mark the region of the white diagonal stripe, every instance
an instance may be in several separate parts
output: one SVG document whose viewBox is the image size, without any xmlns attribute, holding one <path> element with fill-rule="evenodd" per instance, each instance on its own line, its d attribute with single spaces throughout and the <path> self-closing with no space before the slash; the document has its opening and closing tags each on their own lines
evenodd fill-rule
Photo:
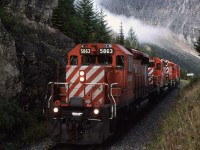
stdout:
<svg viewBox="0 0 200 150">
<path fill-rule="evenodd" d="M 153 69 L 148 72 L 149 75 L 153 73 L 154 69 Z"/>
<path fill-rule="evenodd" d="M 83 84 L 79 83 L 73 88 L 73 89 L 70 94 L 70 97 L 73 97 L 74 95 L 78 90 L 81 86 Z"/>
<path fill-rule="evenodd" d="M 96 83 L 100 80 L 101 80 L 104 75 L 104 70 L 102 70 L 102 72 L 90 83 Z M 86 93 L 90 91 L 93 85 L 88 85 L 86 89 Z"/>
<path fill-rule="evenodd" d="M 102 84 L 93 94 L 93 97 L 91 98 L 95 99 L 103 90 Z M 99 88 L 100 88 L 100 89 L 99 90 Z"/>
<path fill-rule="evenodd" d="M 87 80 L 101 67 L 99 66 L 94 66 L 86 75 L 86 80 Z"/>
<path fill-rule="evenodd" d="M 70 74 L 74 71 L 75 67 L 71 67 L 66 73 L 66 80 L 68 78 Z"/>
<path fill-rule="evenodd" d="M 78 90 L 81 86 L 83 84 L 79 83 L 78 83 L 70 93 L 70 97 L 73 97 L 74 95 Z M 72 83 L 74 83 L 79 77 L 79 70 L 78 68 L 77 71 L 73 77 L 70 81 Z M 68 71 L 66 76 L 68 76 L 69 77 L 72 72 L 78 67 L 76 66 L 72 66 L 69 71 Z M 82 66 L 80 69 L 84 69 L 88 67 L 89 66 Z M 70 84 L 70 88 L 72 85 L 74 84 Z"/>
</svg>

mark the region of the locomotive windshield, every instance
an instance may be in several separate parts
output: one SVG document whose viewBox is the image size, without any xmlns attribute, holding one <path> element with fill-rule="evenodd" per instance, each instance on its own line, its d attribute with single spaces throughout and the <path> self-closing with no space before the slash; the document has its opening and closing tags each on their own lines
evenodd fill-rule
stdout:
<svg viewBox="0 0 200 150">
<path fill-rule="evenodd" d="M 78 65 L 78 57 L 74 55 L 73 55 L 71 56 L 70 57 L 70 64 L 73 65 Z"/>
<path fill-rule="evenodd" d="M 98 57 L 97 55 L 98 63 L 99 64 L 112 64 L 112 56 L 108 55 L 99 55 Z"/>
<path fill-rule="evenodd" d="M 156 62 L 149 62 L 149 67 L 154 67 L 155 63 Z"/>
<path fill-rule="evenodd" d="M 154 67 L 155 65 L 155 60 L 151 59 L 149 59 L 149 67 Z"/>
<path fill-rule="evenodd" d="M 96 56 L 94 55 L 83 55 L 82 58 L 82 65 L 89 65 L 97 63 L 96 62 Z"/>
<path fill-rule="evenodd" d="M 112 56 L 108 55 L 83 55 L 82 58 L 82 65 L 90 65 L 94 64 L 99 65 L 97 64 L 101 65 L 105 65 L 112 64 Z"/>
</svg>

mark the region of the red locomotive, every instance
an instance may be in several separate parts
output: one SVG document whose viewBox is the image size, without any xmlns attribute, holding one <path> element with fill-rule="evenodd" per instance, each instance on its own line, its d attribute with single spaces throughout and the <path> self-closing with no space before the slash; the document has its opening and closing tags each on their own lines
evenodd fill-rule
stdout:
<svg viewBox="0 0 200 150">
<path fill-rule="evenodd" d="M 166 67 L 160 59 L 156 57 L 150 60 L 150 57 L 146 54 L 133 49 L 129 49 L 117 44 L 107 44 L 99 43 L 95 44 L 90 43 L 86 44 L 79 44 L 68 53 L 68 64 L 66 67 L 66 82 L 63 83 L 59 82 L 53 82 L 49 83 L 51 90 L 51 94 L 48 103 L 48 128 L 53 139 L 59 140 L 59 142 L 75 144 L 94 144 L 101 143 L 115 132 L 115 128 L 117 124 L 117 120 L 125 113 L 131 111 L 135 111 L 139 108 L 141 108 L 149 102 L 149 96 L 152 89 L 149 87 L 155 87 L 161 89 L 165 87 L 167 79 L 166 74 Z M 153 80 L 151 80 L 147 70 L 152 66 Z M 149 60 L 153 64 L 149 67 Z M 178 66 L 176 70 L 180 70 Z"/>
<path fill-rule="evenodd" d="M 157 57 L 152 57 L 154 58 L 149 58 L 149 69 L 148 67 L 149 73 L 149 83 L 150 93 L 156 94 L 160 94 L 160 92 L 164 92 L 168 89 L 168 85 L 167 70 L 165 63 L 163 60 Z"/>
<path fill-rule="evenodd" d="M 165 60 L 167 68 L 167 76 L 169 81 L 167 82 L 169 82 L 168 85 L 169 87 L 173 87 L 177 85 L 176 84 L 180 82 L 180 66 L 168 60 Z"/>
</svg>

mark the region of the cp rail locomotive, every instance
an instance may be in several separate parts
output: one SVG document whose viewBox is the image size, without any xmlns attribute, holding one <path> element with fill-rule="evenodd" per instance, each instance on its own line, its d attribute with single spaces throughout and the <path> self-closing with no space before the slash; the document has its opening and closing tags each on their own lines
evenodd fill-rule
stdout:
<svg viewBox="0 0 200 150">
<path fill-rule="evenodd" d="M 48 84 L 50 88 L 50 95 L 48 99 L 48 105 L 46 113 L 48 117 L 48 129 L 51 137 L 61 143 L 78 144 L 100 144 L 115 132 L 116 127 L 118 123 L 118 119 L 127 112 L 135 112 L 149 103 L 149 97 L 152 95 L 157 95 L 176 85 L 180 80 L 180 67 L 176 64 L 167 60 L 156 57 L 151 57 L 145 53 L 116 44 L 92 43 L 88 43 L 86 44 L 79 44 L 72 49 L 68 54 L 68 64 L 66 67 L 66 82 L 51 82 Z"/>
</svg>

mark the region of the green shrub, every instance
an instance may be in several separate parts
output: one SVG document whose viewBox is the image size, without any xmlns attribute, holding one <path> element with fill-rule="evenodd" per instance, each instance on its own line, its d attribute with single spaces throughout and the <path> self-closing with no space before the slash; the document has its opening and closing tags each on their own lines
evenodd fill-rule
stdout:
<svg viewBox="0 0 200 150">
<path fill-rule="evenodd" d="M 22 141 L 25 143 L 29 143 L 36 142 L 43 138 L 47 136 L 46 127 L 45 123 L 39 123 L 25 130 L 24 132 Z"/>
<path fill-rule="evenodd" d="M 191 79 L 187 81 L 189 81 L 187 85 L 186 83 L 186 86 L 182 89 L 181 90 L 179 94 L 183 93 L 188 90 L 191 90 L 189 89 L 195 86 L 197 86 L 197 85 L 200 80 L 200 75 L 196 75 L 198 76 L 195 76 L 191 78 L 189 78 Z"/>
<path fill-rule="evenodd" d="M 0 149 L 14 149 L 19 146 L 23 144 L 27 144 L 33 141 L 35 141 L 39 140 L 45 136 L 46 136 L 45 124 L 43 123 L 44 119 L 44 118 L 41 111 L 36 110 L 32 112 L 29 112 L 22 109 L 15 100 L 11 100 L 0 98 Z"/>
</svg>

